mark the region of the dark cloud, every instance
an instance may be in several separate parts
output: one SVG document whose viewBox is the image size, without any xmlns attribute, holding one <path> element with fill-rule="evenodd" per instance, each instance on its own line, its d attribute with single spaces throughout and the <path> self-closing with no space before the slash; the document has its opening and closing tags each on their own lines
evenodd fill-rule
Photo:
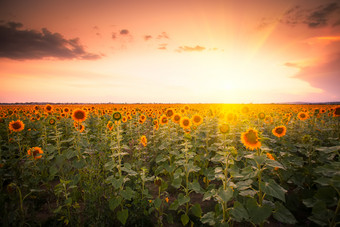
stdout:
<svg viewBox="0 0 340 227">
<path fill-rule="evenodd" d="M 52 33 L 44 27 L 41 31 L 31 30 L 18 30 L 23 27 L 23 24 L 15 22 L 9 22 L 6 24 L 0 24 L 0 58 L 7 58 L 20 60 L 29 59 L 58 58 L 56 59 L 99 59 L 101 55 L 86 52 L 83 47 L 79 42 L 79 38 L 66 40 L 60 33 Z"/>
<path fill-rule="evenodd" d="M 153 37 L 150 35 L 145 35 L 144 38 L 145 41 L 147 41 Z"/>
<path fill-rule="evenodd" d="M 340 8 L 337 2 L 334 2 L 326 4 L 320 5 L 313 9 L 306 9 L 299 6 L 295 6 L 287 10 L 280 22 L 293 26 L 300 24 L 306 24 L 310 28 L 318 28 L 327 26 L 331 21 L 335 18 L 337 22 L 333 23 L 333 27 L 339 25 L 339 12 L 338 12 Z"/>
<path fill-rule="evenodd" d="M 286 63 L 287 66 L 296 67 L 300 68 L 300 71 L 294 77 L 304 80 L 310 84 L 314 87 L 322 89 L 336 96 L 340 97 L 340 78 L 339 74 L 340 70 L 340 52 L 334 54 L 328 55 L 322 62 L 315 64 L 309 66 L 303 67 L 298 66 L 298 64 L 290 63 Z"/>
<path fill-rule="evenodd" d="M 129 34 L 129 30 L 125 29 L 121 29 L 123 30 L 120 30 L 120 35 L 128 35 Z"/>
<path fill-rule="evenodd" d="M 180 52 L 184 51 L 187 52 L 199 51 L 198 52 L 205 50 L 207 48 L 198 45 L 194 47 L 186 46 L 179 46 L 177 50 L 175 51 Z"/>
</svg>

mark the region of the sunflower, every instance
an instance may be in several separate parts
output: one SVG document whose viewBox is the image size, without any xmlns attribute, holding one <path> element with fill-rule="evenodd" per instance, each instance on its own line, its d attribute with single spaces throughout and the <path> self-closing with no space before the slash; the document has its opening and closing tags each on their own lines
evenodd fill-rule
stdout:
<svg viewBox="0 0 340 227">
<path fill-rule="evenodd" d="M 261 147 L 261 142 L 259 141 L 258 134 L 257 130 L 253 129 L 248 129 L 247 131 L 242 133 L 241 137 L 241 141 L 245 146 L 251 150 L 257 149 Z"/>
<path fill-rule="evenodd" d="M 298 114 L 298 118 L 301 120 L 305 120 L 309 117 L 308 113 L 304 112 L 299 112 Z"/>
<path fill-rule="evenodd" d="M 190 119 L 187 117 L 182 117 L 180 121 L 180 126 L 184 129 L 190 129 L 191 125 L 192 124 Z"/>
<path fill-rule="evenodd" d="M 25 125 L 21 120 L 17 120 L 15 121 L 11 121 L 9 124 L 9 128 L 11 131 L 18 132 L 22 131 L 24 129 Z"/>
<path fill-rule="evenodd" d="M 55 118 L 50 118 L 49 121 L 50 126 L 51 125 L 55 125 L 56 121 Z"/>
<path fill-rule="evenodd" d="M 77 131 L 82 132 L 84 131 L 85 127 L 85 126 L 81 124 L 75 123 L 74 125 Z"/>
<path fill-rule="evenodd" d="M 275 159 L 270 153 L 266 153 L 267 158 L 272 160 L 276 160 Z"/>
<path fill-rule="evenodd" d="M 66 107 L 62 110 L 66 113 L 67 113 L 71 110 L 67 107 Z"/>
<path fill-rule="evenodd" d="M 340 106 L 337 106 L 337 108 L 336 106 L 333 114 L 333 117 L 339 117 L 340 115 Z"/>
<path fill-rule="evenodd" d="M 168 123 L 168 119 L 166 115 L 162 115 L 160 118 L 159 122 L 161 122 L 159 123 L 163 125 Z"/>
<path fill-rule="evenodd" d="M 34 108 L 35 111 L 39 111 L 40 109 L 41 108 L 37 105 L 35 105 Z"/>
<path fill-rule="evenodd" d="M 50 104 L 47 104 L 44 108 L 46 112 L 50 112 L 48 113 L 52 112 L 53 108 Z"/>
<path fill-rule="evenodd" d="M 159 124 L 155 125 L 154 124 L 154 129 L 157 131 L 159 128 Z"/>
<path fill-rule="evenodd" d="M 242 107 L 241 112 L 245 114 L 249 112 L 249 108 L 247 106 L 243 106 L 245 107 Z"/>
<path fill-rule="evenodd" d="M 125 122 L 123 123 L 127 122 L 128 118 L 125 116 L 122 117 L 122 122 Z"/>
<path fill-rule="evenodd" d="M 114 125 L 112 121 L 108 121 L 107 126 L 106 127 L 111 131 L 113 129 Z"/>
<path fill-rule="evenodd" d="M 192 117 L 192 120 L 193 124 L 197 126 L 201 124 L 202 124 L 203 120 L 203 119 L 200 115 L 196 114 Z"/>
<path fill-rule="evenodd" d="M 277 126 L 279 127 L 275 127 L 272 131 L 273 134 L 277 137 L 281 137 L 285 135 L 287 130 L 285 126 Z"/>
<path fill-rule="evenodd" d="M 122 117 L 121 113 L 117 111 L 118 112 L 114 112 L 112 116 L 115 121 L 119 121 Z"/>
<path fill-rule="evenodd" d="M 140 142 L 145 148 L 147 145 L 147 139 L 145 135 L 143 135 L 144 136 L 141 136 Z"/>
<path fill-rule="evenodd" d="M 155 120 L 154 119 L 152 123 L 154 124 L 152 125 L 158 125 L 159 123 L 157 119 L 156 119 Z"/>
<path fill-rule="evenodd" d="M 141 115 L 140 116 L 140 120 L 142 120 L 144 122 L 146 120 L 146 116 L 143 114 Z"/>
<path fill-rule="evenodd" d="M 178 124 L 180 122 L 181 116 L 181 115 L 177 113 L 172 116 L 172 120 L 173 122 Z"/>
<path fill-rule="evenodd" d="M 171 118 L 174 114 L 174 109 L 173 108 L 169 108 L 168 110 L 167 108 L 165 115 L 169 118 Z"/>
<path fill-rule="evenodd" d="M 72 118 L 74 121 L 81 122 L 86 120 L 86 113 L 85 111 L 80 109 L 77 109 L 73 111 Z"/>
<path fill-rule="evenodd" d="M 265 113 L 261 112 L 258 114 L 258 118 L 261 120 L 265 119 L 266 116 Z"/>
<path fill-rule="evenodd" d="M 43 153 L 44 153 L 40 147 L 34 147 L 30 148 L 27 152 L 27 156 L 29 157 L 32 156 L 32 158 L 34 158 L 36 160 L 41 158 Z"/>
<path fill-rule="evenodd" d="M 228 124 L 222 124 L 219 128 L 220 132 L 224 134 L 228 133 L 230 130 L 230 128 Z"/>
</svg>

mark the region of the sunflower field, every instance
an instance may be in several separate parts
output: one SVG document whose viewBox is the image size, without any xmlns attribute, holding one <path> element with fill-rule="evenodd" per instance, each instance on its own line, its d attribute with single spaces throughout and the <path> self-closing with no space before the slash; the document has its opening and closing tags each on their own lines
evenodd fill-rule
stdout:
<svg viewBox="0 0 340 227">
<path fill-rule="evenodd" d="M 0 222 L 2 226 L 333 226 L 340 225 L 340 105 L 269 105 L 251 104 L 247 105 L 211 104 L 141 104 L 49 105 L 16 105 L 0 106 L 0 205 Z"/>
</svg>

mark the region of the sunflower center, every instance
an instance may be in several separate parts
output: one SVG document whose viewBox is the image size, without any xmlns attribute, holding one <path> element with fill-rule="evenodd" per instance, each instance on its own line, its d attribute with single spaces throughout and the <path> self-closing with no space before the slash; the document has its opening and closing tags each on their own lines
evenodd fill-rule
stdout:
<svg viewBox="0 0 340 227">
<path fill-rule="evenodd" d="M 38 150 L 33 150 L 32 154 L 34 158 L 35 157 L 36 157 L 39 152 Z"/>
<path fill-rule="evenodd" d="M 246 136 L 248 143 L 252 144 L 256 144 L 258 141 L 258 139 L 256 133 L 253 131 L 249 131 L 246 135 Z"/>
<path fill-rule="evenodd" d="M 188 126 L 190 122 L 188 122 L 190 121 L 185 119 L 183 122 L 184 127 L 185 126 Z"/>
<path fill-rule="evenodd" d="M 12 124 L 12 127 L 15 129 L 20 129 L 21 128 L 21 124 L 18 122 L 16 122 Z"/>
<path fill-rule="evenodd" d="M 167 121 L 166 117 L 165 119 L 164 117 L 162 120 L 162 123 L 166 123 Z"/>
<path fill-rule="evenodd" d="M 284 130 L 284 129 L 280 127 L 281 128 L 277 128 L 276 131 L 277 134 L 282 134 Z"/>
<path fill-rule="evenodd" d="M 307 116 L 305 114 L 301 114 L 300 116 L 301 118 L 305 118 Z"/>
<path fill-rule="evenodd" d="M 200 122 L 201 118 L 199 116 L 195 116 L 194 118 L 194 122 Z"/>
</svg>

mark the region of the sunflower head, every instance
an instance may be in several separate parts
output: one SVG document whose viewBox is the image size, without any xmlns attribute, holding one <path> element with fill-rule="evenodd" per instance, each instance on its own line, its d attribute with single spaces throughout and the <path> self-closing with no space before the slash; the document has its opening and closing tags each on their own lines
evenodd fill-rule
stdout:
<svg viewBox="0 0 340 227">
<path fill-rule="evenodd" d="M 159 123 L 163 125 L 168 123 L 168 117 L 167 119 L 166 115 L 162 115 L 160 118 L 160 119 Z"/>
<path fill-rule="evenodd" d="M 111 131 L 113 129 L 114 125 L 112 121 L 110 121 L 108 122 L 106 127 Z"/>
<path fill-rule="evenodd" d="M 115 121 L 119 121 L 122 117 L 121 113 L 117 111 L 118 112 L 114 112 L 112 115 L 112 116 Z"/>
<path fill-rule="evenodd" d="M 184 129 L 190 129 L 191 125 L 192 124 L 190 119 L 187 117 L 182 117 L 180 121 L 180 126 Z"/>
<path fill-rule="evenodd" d="M 55 125 L 56 121 L 56 119 L 54 118 L 50 118 L 49 121 L 50 126 L 51 125 Z"/>
<path fill-rule="evenodd" d="M 174 109 L 172 108 L 170 108 L 166 110 L 165 115 L 169 118 L 171 118 L 174 114 Z"/>
<path fill-rule="evenodd" d="M 122 117 L 122 122 L 125 122 L 123 123 L 127 122 L 128 118 L 125 116 Z"/>
<path fill-rule="evenodd" d="M 193 124 L 197 125 L 197 126 L 203 123 L 203 119 L 200 115 L 196 114 L 192 117 L 192 120 Z"/>
<path fill-rule="evenodd" d="M 305 120 L 309 117 L 308 113 L 304 112 L 299 112 L 298 114 L 298 118 L 301 120 Z"/>
<path fill-rule="evenodd" d="M 333 117 L 339 117 L 340 115 L 340 106 L 337 107 L 336 106 L 333 114 Z"/>
<path fill-rule="evenodd" d="M 277 126 L 279 127 L 275 127 L 272 131 L 273 134 L 277 137 L 281 137 L 285 135 L 286 134 L 286 130 L 287 130 L 285 126 Z"/>
<path fill-rule="evenodd" d="M 84 110 L 80 109 L 77 109 L 73 111 L 72 117 L 74 121 L 81 122 L 86 120 L 86 112 Z"/>
<path fill-rule="evenodd" d="M 248 129 L 247 131 L 242 133 L 241 137 L 241 141 L 244 145 L 247 148 L 251 150 L 257 149 L 261 147 L 261 142 L 259 140 L 258 134 L 257 130 L 253 129 Z"/>
<path fill-rule="evenodd" d="M 230 130 L 230 128 L 228 124 L 222 124 L 219 128 L 220 132 L 224 134 L 228 133 Z"/>
<path fill-rule="evenodd" d="M 17 121 L 12 121 L 9 123 L 9 127 L 10 131 L 17 132 L 19 132 L 23 130 L 25 126 L 23 122 L 20 120 L 15 120 Z"/>
<path fill-rule="evenodd" d="M 258 114 L 258 118 L 261 120 L 265 119 L 266 116 L 265 113 L 261 112 Z"/>
<path fill-rule="evenodd" d="M 141 136 L 140 142 L 145 148 L 147 145 L 147 139 L 145 135 L 143 135 L 144 136 Z"/>
<path fill-rule="evenodd" d="M 181 116 L 181 115 L 177 113 L 173 115 L 172 120 L 173 122 L 178 124 L 180 122 Z"/>
<path fill-rule="evenodd" d="M 30 156 L 36 160 L 41 158 L 43 153 L 44 153 L 40 147 L 34 147 L 30 148 L 27 152 L 27 156 L 30 157 Z"/>
<path fill-rule="evenodd" d="M 52 112 L 53 108 L 50 104 L 47 104 L 44 108 L 46 112 L 50 112 L 48 113 Z"/>
</svg>

